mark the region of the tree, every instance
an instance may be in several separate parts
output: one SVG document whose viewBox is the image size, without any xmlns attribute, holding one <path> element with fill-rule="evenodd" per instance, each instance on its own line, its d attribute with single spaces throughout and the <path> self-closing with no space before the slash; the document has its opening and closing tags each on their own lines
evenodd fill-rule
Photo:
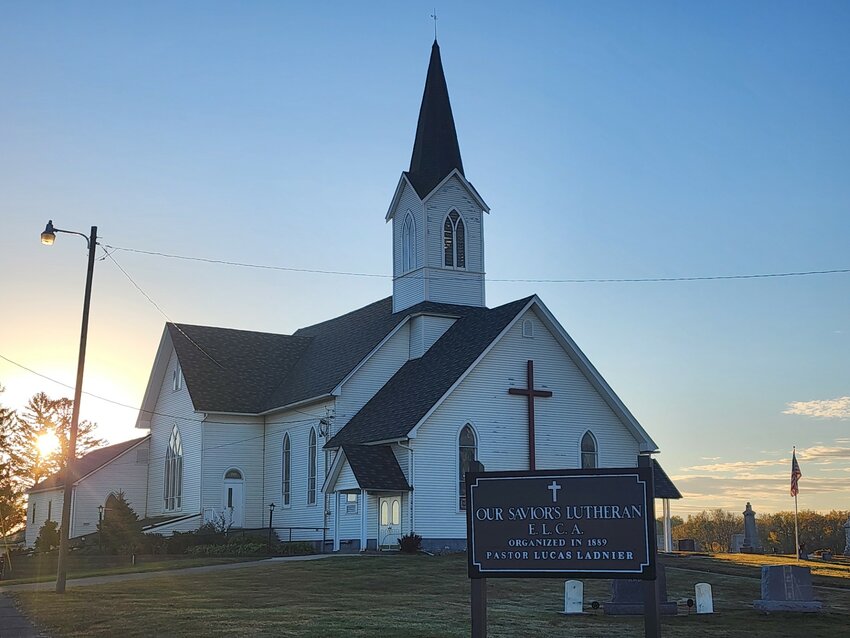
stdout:
<svg viewBox="0 0 850 638">
<path fill-rule="evenodd" d="M 67 398 L 52 399 L 42 392 L 35 395 L 30 399 L 23 414 L 19 418 L 20 426 L 12 444 L 20 458 L 16 474 L 30 487 L 47 477 L 63 469 L 68 448 L 73 408 L 73 401 Z M 87 452 L 103 445 L 106 442 L 95 435 L 96 424 L 91 421 L 79 421 L 75 454 L 78 458 Z M 55 434 L 60 443 L 59 449 L 46 456 L 41 456 L 36 443 L 39 437 L 51 433 Z"/>
<path fill-rule="evenodd" d="M 104 518 L 98 526 L 98 531 L 101 536 L 102 547 L 107 552 L 115 554 L 131 554 L 141 545 L 143 536 L 139 523 L 139 518 L 126 499 L 123 492 L 119 491 L 117 495 L 107 500 L 108 508 L 104 513 Z"/>
<path fill-rule="evenodd" d="M 0 406 L 0 537 L 15 531 L 25 523 L 24 495 L 21 483 L 16 474 L 16 469 L 19 465 L 21 458 L 14 444 L 17 421 L 15 412 Z M 0 385 L 0 393 L 4 389 Z"/>
<path fill-rule="evenodd" d="M 43 525 L 35 542 L 35 550 L 38 552 L 48 552 L 59 546 L 60 539 L 58 525 L 57 521 L 48 520 Z"/>
</svg>

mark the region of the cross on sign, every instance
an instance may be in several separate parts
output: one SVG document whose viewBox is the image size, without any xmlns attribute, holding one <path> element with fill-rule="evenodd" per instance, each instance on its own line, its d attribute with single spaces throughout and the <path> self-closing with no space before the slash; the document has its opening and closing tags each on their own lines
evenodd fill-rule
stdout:
<svg viewBox="0 0 850 638">
<path fill-rule="evenodd" d="M 557 483 L 553 479 L 553 482 L 546 488 L 552 491 L 552 499 L 553 503 L 557 503 L 557 492 L 562 489 L 561 485 Z"/>
<path fill-rule="evenodd" d="M 509 394 L 526 396 L 528 401 L 528 430 L 529 470 L 535 470 L 536 461 L 535 457 L 534 410 L 534 397 L 551 397 L 553 393 L 547 390 L 539 390 L 534 388 L 534 381 L 533 360 L 527 360 L 527 376 L 528 386 L 526 389 L 516 388 L 508 388 Z"/>
</svg>

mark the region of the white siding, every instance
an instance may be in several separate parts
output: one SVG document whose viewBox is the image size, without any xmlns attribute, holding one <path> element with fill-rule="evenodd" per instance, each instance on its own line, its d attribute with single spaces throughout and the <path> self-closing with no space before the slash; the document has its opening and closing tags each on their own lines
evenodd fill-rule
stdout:
<svg viewBox="0 0 850 638">
<path fill-rule="evenodd" d="M 72 517 L 71 536 L 76 537 L 96 532 L 99 518 L 98 506 L 105 505 L 107 497 L 112 493 L 123 492 L 127 501 L 140 518 L 144 517 L 147 493 L 146 489 L 147 465 L 149 441 L 144 441 L 124 453 L 83 479 L 75 486 Z"/>
<path fill-rule="evenodd" d="M 347 459 L 343 464 L 335 486 L 336 491 L 349 490 L 355 490 L 360 489 L 353 471 Z"/>
<path fill-rule="evenodd" d="M 420 315 L 412 318 L 410 322 L 410 359 L 421 357 L 451 326 L 455 322 L 455 318 L 429 315 Z"/>
<path fill-rule="evenodd" d="M 484 268 L 483 211 L 457 176 L 453 176 L 428 199 L 424 207 L 413 189 L 406 185 L 395 211 L 393 219 L 393 250 L 394 280 L 393 297 L 394 311 L 402 310 L 425 300 L 454 304 L 485 306 Z M 445 268 L 443 264 L 443 224 L 448 213 L 454 208 L 464 220 L 466 269 Z M 420 268 L 407 273 L 401 273 L 401 247 L 404 218 L 408 209 L 415 218 L 417 225 L 417 242 L 420 247 L 417 262 Z"/>
<path fill-rule="evenodd" d="M 527 436 L 527 403 L 525 397 L 508 395 L 508 387 L 526 387 L 526 361 L 534 360 L 535 387 L 552 390 L 554 396 L 535 400 L 537 469 L 578 468 L 580 437 L 590 428 L 598 440 L 600 465 L 611 467 L 636 465 L 638 443 L 531 310 L 526 317 L 522 317 L 420 428 L 414 441 L 416 470 L 416 531 L 427 538 L 464 538 L 466 533 L 465 514 L 458 510 L 458 462 L 457 439 L 460 428 L 469 421 L 476 430 L 480 458 L 488 471 L 528 469 Z M 534 324 L 534 338 L 522 338 L 522 321 L 528 317 Z"/>
<path fill-rule="evenodd" d="M 337 413 L 334 419 L 333 432 L 338 432 L 365 404 L 408 360 L 410 344 L 410 322 L 400 327 L 343 385 L 336 404 Z"/>
<path fill-rule="evenodd" d="M 201 489 L 202 429 L 201 416 L 195 413 L 185 382 L 181 390 L 172 391 L 172 373 L 177 364 L 177 358 L 173 350 L 164 376 L 151 420 L 150 459 L 148 469 L 148 482 L 147 516 L 200 513 Z M 183 447 L 183 476 L 182 507 L 176 511 L 165 511 L 163 487 L 165 458 L 166 452 L 172 429 L 177 424 L 181 436 Z"/>
<path fill-rule="evenodd" d="M 322 447 L 326 440 L 319 436 L 319 421 L 329 409 L 334 414 L 334 400 L 279 413 L 266 417 L 265 456 L 265 503 L 274 502 L 277 506 L 273 515 L 273 527 L 302 527 L 321 528 L 324 522 L 322 485 L 325 477 L 325 463 L 326 455 Z M 316 429 L 318 454 L 317 463 L 317 496 L 315 504 L 307 504 L 308 472 L 308 454 L 309 434 L 311 427 Z M 291 449 L 291 498 L 289 507 L 282 507 L 282 452 L 283 436 L 287 431 L 290 437 Z M 308 530 L 294 530 L 292 536 L 293 540 L 322 540 L 322 529 Z M 327 539 L 332 539 L 333 513 L 327 519 Z M 288 538 L 288 532 L 282 529 L 279 533 L 282 538 Z M 268 509 L 264 525 L 268 524 Z M 329 502 L 329 510 L 333 510 L 333 504 Z M 334 423 L 334 432 L 339 430 Z"/>
<path fill-rule="evenodd" d="M 33 547 L 41 528 L 48 519 L 48 510 L 50 510 L 50 520 L 61 522 L 63 498 L 63 488 L 52 490 L 48 490 L 29 494 L 28 498 L 25 541 L 27 547 Z M 35 510 L 35 517 L 33 517 L 33 506 Z"/>
<path fill-rule="evenodd" d="M 233 467 L 242 473 L 243 480 L 245 516 L 244 527 L 255 528 L 267 525 L 268 503 L 264 501 L 263 486 L 264 477 L 262 464 L 263 454 L 264 423 L 262 417 L 250 417 L 210 415 L 203 425 L 203 440 L 202 509 L 213 508 L 218 514 L 224 510 L 224 474 Z"/>
</svg>

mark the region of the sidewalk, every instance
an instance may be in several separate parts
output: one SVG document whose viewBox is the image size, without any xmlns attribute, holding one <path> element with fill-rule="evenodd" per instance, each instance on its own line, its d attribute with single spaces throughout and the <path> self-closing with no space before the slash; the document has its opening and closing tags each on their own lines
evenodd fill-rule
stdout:
<svg viewBox="0 0 850 638">
<path fill-rule="evenodd" d="M 38 631 L 23 614 L 20 613 L 9 596 L 0 594 L 0 638 L 40 638 L 44 635 Z"/>
<path fill-rule="evenodd" d="M 357 554 L 320 554 L 314 555 L 287 557 L 279 557 L 255 561 L 147 572 L 141 572 L 73 579 L 66 580 L 66 588 L 70 588 L 146 579 L 167 576 L 188 576 L 235 569 L 247 569 L 279 563 L 309 561 L 344 556 L 357 556 Z M 14 605 L 12 598 L 6 594 L 13 591 L 52 591 L 55 587 L 55 580 L 46 582 L 22 584 L 0 587 L 0 638 L 44 638 L 45 634 L 38 631 L 32 624 Z"/>
</svg>

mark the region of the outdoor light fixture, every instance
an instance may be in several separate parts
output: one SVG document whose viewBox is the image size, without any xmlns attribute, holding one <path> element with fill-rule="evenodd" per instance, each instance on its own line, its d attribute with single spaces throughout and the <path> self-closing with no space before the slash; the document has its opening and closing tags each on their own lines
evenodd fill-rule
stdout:
<svg viewBox="0 0 850 638">
<path fill-rule="evenodd" d="M 41 240 L 42 244 L 47 245 L 52 245 L 55 240 L 55 231 L 51 220 L 49 220 L 46 226 L 44 231 L 41 235 Z"/>
<path fill-rule="evenodd" d="M 94 261 L 97 243 L 97 227 L 93 225 L 89 236 L 79 232 L 55 228 L 50 219 L 41 235 L 41 242 L 46 245 L 53 245 L 56 233 L 74 234 L 82 237 L 86 240 L 88 249 L 88 264 L 84 298 L 76 382 L 74 396 L 71 424 L 65 461 L 64 495 L 60 528 L 60 542 L 57 569 L 56 593 L 64 593 L 67 573 L 67 561 L 71 515 L 71 506 L 74 478 L 73 466 L 75 462 L 79 419 L 79 413 L 84 369 Z M 99 513 L 102 521 L 103 506 L 99 506 Z"/>
<path fill-rule="evenodd" d="M 272 544 L 273 528 L 273 513 L 276 506 L 273 502 L 269 504 L 269 516 L 268 537 L 268 541 L 267 548 L 269 553 L 271 553 Z"/>
</svg>

